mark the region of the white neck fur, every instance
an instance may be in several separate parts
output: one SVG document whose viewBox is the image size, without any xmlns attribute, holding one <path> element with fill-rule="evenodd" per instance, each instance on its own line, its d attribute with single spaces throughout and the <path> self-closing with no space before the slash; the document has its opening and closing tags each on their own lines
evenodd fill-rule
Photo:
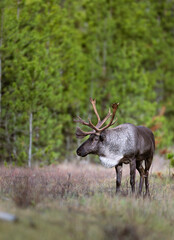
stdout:
<svg viewBox="0 0 174 240">
<path fill-rule="evenodd" d="M 108 157 L 99 156 L 100 162 L 101 160 L 102 165 L 108 168 L 112 168 L 112 167 L 116 166 L 123 157 L 123 155 L 118 155 L 116 156 L 111 156 L 113 157 L 108 156 Z"/>
</svg>

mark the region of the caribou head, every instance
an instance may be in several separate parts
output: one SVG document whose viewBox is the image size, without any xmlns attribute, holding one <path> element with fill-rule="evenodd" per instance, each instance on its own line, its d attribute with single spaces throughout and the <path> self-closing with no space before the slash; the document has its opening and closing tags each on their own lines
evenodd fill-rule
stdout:
<svg viewBox="0 0 174 240">
<path fill-rule="evenodd" d="M 116 123 L 117 119 L 115 120 L 114 121 L 115 116 L 119 103 L 116 103 L 112 104 L 112 114 L 109 108 L 109 110 L 108 113 L 104 119 L 102 121 L 101 119 L 96 108 L 96 100 L 91 98 L 90 97 L 90 101 L 92 105 L 94 111 L 97 117 L 98 122 L 97 123 L 96 125 L 93 124 L 89 118 L 87 123 L 82 119 L 79 116 L 77 120 L 74 120 L 74 121 L 86 126 L 90 127 L 92 130 L 93 131 L 86 132 L 77 127 L 76 132 L 76 137 L 79 138 L 83 138 L 86 136 L 90 135 L 90 136 L 77 150 L 77 155 L 84 157 L 89 154 L 98 154 L 99 152 L 99 148 L 101 144 L 104 140 L 104 134 L 103 134 L 105 130 Z M 104 124 L 109 118 L 111 118 L 110 119 L 109 123 L 105 126 L 103 126 Z"/>
</svg>

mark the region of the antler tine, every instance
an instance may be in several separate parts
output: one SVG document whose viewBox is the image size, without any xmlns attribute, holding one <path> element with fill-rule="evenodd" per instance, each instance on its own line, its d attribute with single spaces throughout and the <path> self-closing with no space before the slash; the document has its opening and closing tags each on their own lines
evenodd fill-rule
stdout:
<svg viewBox="0 0 174 240">
<path fill-rule="evenodd" d="M 95 127 L 91 122 L 90 120 L 89 123 L 86 122 L 78 116 L 78 119 L 74 119 L 74 122 L 78 122 L 84 125 L 91 127 L 93 129 L 95 129 L 92 131 L 86 132 L 82 130 L 78 127 L 76 129 L 76 137 L 79 138 L 84 138 L 86 136 L 91 134 L 95 132 L 96 131 L 93 131 L 97 129 L 93 128 Z"/>
<path fill-rule="evenodd" d="M 110 111 L 110 109 L 109 107 L 109 111 L 105 118 L 96 125 L 97 128 L 100 128 L 112 115 Z"/>
<path fill-rule="evenodd" d="M 114 103 L 113 105 L 112 103 L 113 114 L 112 112 L 112 117 L 109 123 L 104 127 L 98 130 L 100 131 L 100 132 L 106 129 L 111 126 L 111 125 L 115 124 L 116 121 L 115 120 L 113 124 L 112 123 L 114 119 L 115 115 L 115 114 L 117 110 L 119 103 Z"/>
<path fill-rule="evenodd" d="M 89 126 L 97 132 L 100 132 L 100 129 L 96 127 L 98 126 L 94 126 L 90 119 L 88 119 L 89 123 L 89 125 L 87 126 Z"/>
<path fill-rule="evenodd" d="M 114 122 L 112 122 L 111 126 L 115 124 L 116 123 L 118 119 L 116 118 Z"/>
<path fill-rule="evenodd" d="M 89 126 L 89 123 L 85 122 L 83 119 L 78 116 L 78 119 L 74 119 L 74 122 L 78 122 L 84 125 Z"/>
<path fill-rule="evenodd" d="M 93 129 L 97 132 L 101 131 L 97 128 L 97 127 L 93 125 L 90 119 L 88 119 L 89 122 L 88 123 L 86 122 L 78 116 L 78 119 L 74 119 L 74 122 L 78 122 L 84 125 L 88 126 Z M 90 133 L 91 135 L 91 132 Z"/>
<path fill-rule="evenodd" d="M 96 108 L 96 99 L 94 99 L 90 98 L 90 101 L 93 107 L 93 108 L 98 120 L 97 124 L 98 125 L 94 126 L 91 122 L 89 123 L 93 125 L 93 130 L 94 128 L 95 127 L 95 130 L 98 131 L 101 126 L 109 119 L 112 115 L 110 111 L 110 107 L 109 110 L 109 111 L 105 118 L 101 121 L 101 120 Z"/>
<path fill-rule="evenodd" d="M 98 121 L 97 125 L 98 123 L 99 125 L 100 120 L 101 122 L 100 117 L 97 111 L 96 106 L 96 99 L 94 99 L 90 98 L 90 101 L 93 107 L 93 109 L 97 117 Z"/>
<path fill-rule="evenodd" d="M 78 127 L 76 129 L 76 137 L 79 138 L 84 138 L 84 137 L 93 133 L 94 133 L 94 131 L 86 132 L 82 130 Z"/>
</svg>

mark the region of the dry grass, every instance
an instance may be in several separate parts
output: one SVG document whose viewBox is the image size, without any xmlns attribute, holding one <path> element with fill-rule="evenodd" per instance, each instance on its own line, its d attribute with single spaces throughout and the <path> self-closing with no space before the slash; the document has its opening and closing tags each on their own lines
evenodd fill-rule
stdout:
<svg viewBox="0 0 174 240">
<path fill-rule="evenodd" d="M 174 220 L 174 179 L 161 172 L 153 173 L 150 177 L 150 181 L 151 199 L 147 199 L 131 197 L 130 193 L 129 178 L 125 176 L 123 177 L 122 196 L 115 196 L 115 173 L 114 169 L 106 169 L 101 166 L 91 165 L 81 165 L 63 164 L 63 165 L 40 168 L 29 169 L 25 168 L 9 168 L 1 167 L 0 172 L 0 204 L 1 210 L 15 213 L 19 217 L 19 222 L 8 227 L 8 233 L 6 223 L 0 224 L 0 230 L 5 239 L 10 239 L 9 234 L 14 232 L 15 239 L 32 239 L 28 237 L 29 235 L 33 239 L 40 239 L 41 233 L 43 234 L 42 239 L 57 239 L 57 235 L 61 239 L 106 239 L 131 239 L 129 240 L 138 239 L 171 239 L 174 234 L 173 224 Z M 137 176 L 137 188 L 139 178 Z"/>
<path fill-rule="evenodd" d="M 12 197 L 17 206 L 26 207 L 30 205 L 34 205 L 42 201 L 46 198 L 52 199 L 74 197 L 85 196 L 89 196 L 94 195 L 95 191 L 100 192 L 111 191 L 110 187 L 106 189 L 103 187 L 103 183 L 112 178 L 114 179 L 114 173 L 112 170 L 112 175 L 103 169 L 99 167 L 87 166 L 82 167 L 78 167 L 75 165 L 62 165 L 58 167 L 54 166 L 42 168 L 28 169 L 29 168 L 0 167 L 0 189 L 2 194 L 8 197 Z"/>
</svg>

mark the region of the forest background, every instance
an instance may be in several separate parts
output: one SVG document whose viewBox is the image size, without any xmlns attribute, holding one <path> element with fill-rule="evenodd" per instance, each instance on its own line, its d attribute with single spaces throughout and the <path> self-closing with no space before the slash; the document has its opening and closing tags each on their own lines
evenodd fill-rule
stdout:
<svg viewBox="0 0 174 240">
<path fill-rule="evenodd" d="M 89 116 L 95 122 L 96 120 L 89 102 L 89 97 L 96 98 L 98 110 L 102 117 L 106 116 L 109 106 L 114 102 L 119 102 L 120 106 L 117 112 L 118 124 L 129 122 L 135 124 L 141 124 L 151 128 L 154 132 L 158 149 L 168 148 L 173 145 L 174 139 L 174 30 L 174 0 L 162 0 L 155 1 L 151 0 L 140 1 L 121 0 L 48 0 L 0 0 L 0 7 L 0 145 L 0 162 L 10 162 L 21 165 L 34 163 L 38 161 L 44 164 L 49 164 L 67 159 L 72 160 L 78 143 L 75 137 L 76 124 L 72 120 L 78 115 L 85 119 Z"/>
</svg>

